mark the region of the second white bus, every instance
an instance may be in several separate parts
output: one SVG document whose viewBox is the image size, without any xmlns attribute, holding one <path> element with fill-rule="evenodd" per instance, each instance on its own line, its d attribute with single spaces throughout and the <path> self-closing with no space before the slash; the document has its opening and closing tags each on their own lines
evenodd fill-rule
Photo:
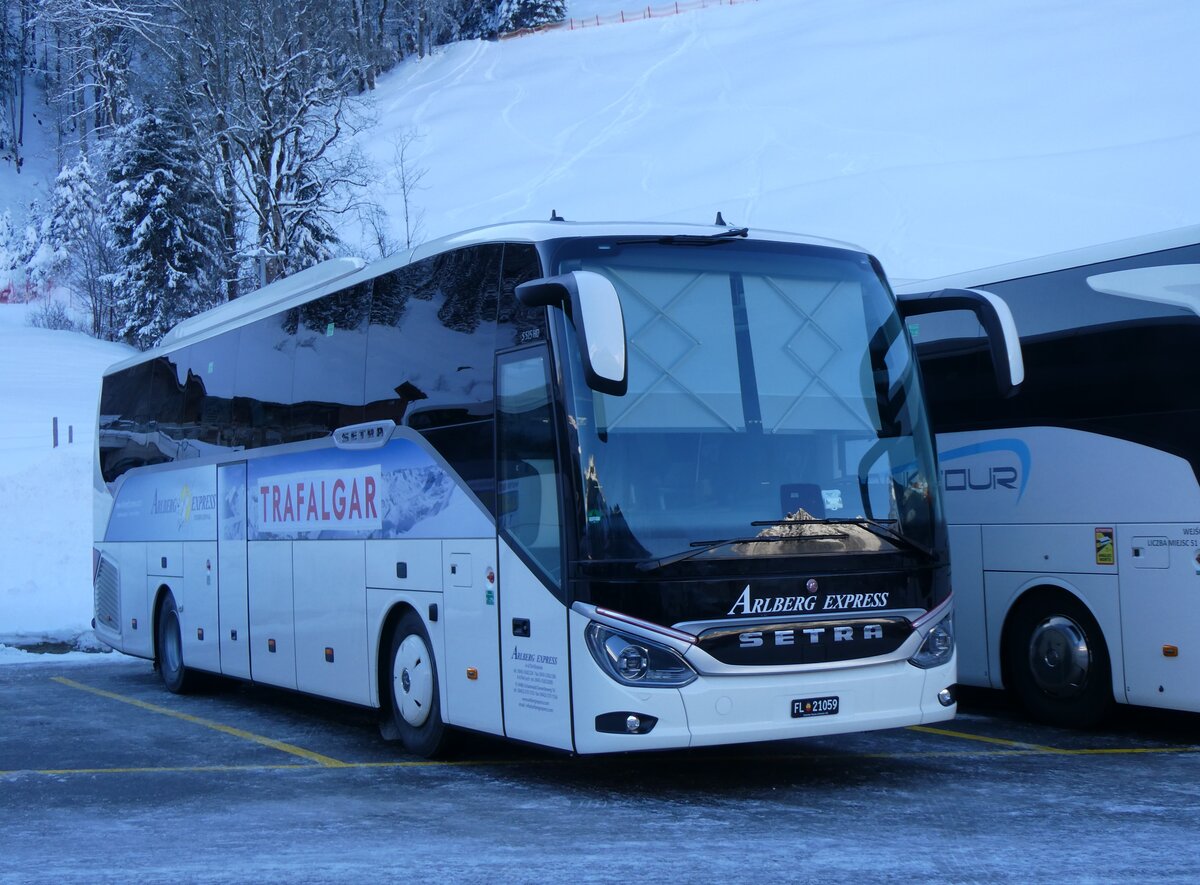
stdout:
<svg viewBox="0 0 1200 885">
<path fill-rule="evenodd" d="M 1200 712 L 1200 226 L 907 285 L 898 291 L 910 296 L 947 287 L 983 288 L 1008 302 L 1020 333 L 1027 372 L 1022 390 L 1011 398 L 997 397 L 977 382 L 991 373 L 985 340 L 973 316 L 951 314 L 915 319 L 910 326 L 926 383 L 937 442 L 953 563 L 960 679 L 964 684 L 1010 689 L 1033 717 L 1064 725 L 1093 725 L 1114 702 Z"/>
</svg>

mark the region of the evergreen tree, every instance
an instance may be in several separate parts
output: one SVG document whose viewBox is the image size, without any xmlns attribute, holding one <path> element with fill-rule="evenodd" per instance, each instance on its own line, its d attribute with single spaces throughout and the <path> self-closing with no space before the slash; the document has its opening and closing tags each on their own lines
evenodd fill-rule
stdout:
<svg viewBox="0 0 1200 885">
<path fill-rule="evenodd" d="M 111 145 L 113 161 L 108 174 L 110 189 L 105 208 L 116 246 L 119 270 L 111 275 L 119 321 L 118 336 L 142 348 L 152 345 L 177 322 L 212 306 L 219 301 L 219 287 L 213 273 L 213 255 L 209 244 L 217 241 L 219 222 L 207 190 L 202 187 L 203 177 L 196 154 L 183 136 L 184 126 L 172 113 L 147 110 L 116 130 Z"/>
<path fill-rule="evenodd" d="M 563 21 L 566 14 L 566 0 L 499 0 L 495 13 L 496 31 L 503 33 Z"/>
</svg>

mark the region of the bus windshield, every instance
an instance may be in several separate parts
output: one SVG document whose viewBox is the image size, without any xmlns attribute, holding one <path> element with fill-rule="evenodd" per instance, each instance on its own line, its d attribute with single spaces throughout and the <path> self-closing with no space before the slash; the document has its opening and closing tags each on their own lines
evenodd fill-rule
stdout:
<svg viewBox="0 0 1200 885">
<path fill-rule="evenodd" d="M 746 556 L 931 551 L 938 545 L 941 518 L 932 445 L 910 342 L 888 292 L 869 255 L 830 247 L 733 239 L 687 242 L 650 240 L 569 242 L 558 255 L 558 273 L 584 269 L 605 275 L 616 286 L 624 311 L 628 356 L 628 392 L 620 397 L 594 392 L 583 383 L 574 333 L 560 336 L 565 353 L 568 422 L 577 438 L 577 513 L 582 561 L 648 564 Z"/>
</svg>

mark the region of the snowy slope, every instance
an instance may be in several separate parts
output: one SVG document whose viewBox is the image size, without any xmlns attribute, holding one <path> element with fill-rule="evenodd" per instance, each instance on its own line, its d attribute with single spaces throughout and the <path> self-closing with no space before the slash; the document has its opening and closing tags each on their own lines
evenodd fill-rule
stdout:
<svg viewBox="0 0 1200 885">
<path fill-rule="evenodd" d="M 621 219 L 711 221 L 719 208 L 731 223 L 805 232 L 856 242 L 877 253 L 893 277 L 927 277 L 1180 226 L 1200 219 L 1200 180 L 1191 171 L 1200 150 L 1200 119 L 1186 72 L 1200 25 L 1200 4 L 1185 0 L 1132 5 L 1122 0 L 758 0 L 646 21 L 459 45 L 385 77 L 377 94 L 380 123 L 362 145 L 389 174 L 396 134 L 415 129 L 414 162 L 427 171 L 417 198 L 429 237 L 499 220 L 548 217 L 552 208 L 576 220 Z M 612 12 L 623 4 L 579 0 L 570 11 Z"/>
<path fill-rule="evenodd" d="M 379 167 L 377 198 L 391 210 L 396 234 L 400 209 L 393 156 L 397 137 L 414 130 L 412 162 L 426 171 L 414 207 L 423 211 L 425 238 L 502 220 L 548 217 L 552 208 L 569 218 L 711 221 L 719 208 L 732 223 L 805 232 L 856 242 L 878 254 L 893 277 L 927 277 L 1200 222 L 1200 115 L 1188 75 L 1200 22 L 1200 5 L 1190 0 L 973 0 L 748 0 L 667 17 L 454 46 L 388 74 L 373 97 L 380 123 L 359 142 Z M 0 557 L 0 642 L 18 635 L 72 637 L 90 621 L 90 451 L 99 371 L 125 351 L 75 335 L 25 329 L 22 308 L 0 308 Z M 645 7 L 618 0 L 570 0 L 570 16 L 602 16 Z M 0 211 L 34 191 L 0 169 Z M 75 446 L 49 449 L 50 418 L 75 426 Z"/>
<path fill-rule="evenodd" d="M 0 560 L 0 641 L 55 639 L 70 640 L 91 627 L 92 451 L 100 374 L 107 365 L 130 354 L 131 348 L 96 340 L 80 333 L 48 331 L 24 326 L 25 306 L 0 305 L 0 477 Z M 58 417 L 60 446 L 52 447 L 52 420 Z"/>
</svg>

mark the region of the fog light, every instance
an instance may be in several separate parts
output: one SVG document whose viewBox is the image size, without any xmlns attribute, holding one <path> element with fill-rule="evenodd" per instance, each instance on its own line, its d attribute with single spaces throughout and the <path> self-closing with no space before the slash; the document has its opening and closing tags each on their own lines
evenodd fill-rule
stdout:
<svg viewBox="0 0 1200 885">
<path fill-rule="evenodd" d="M 636 715 L 629 715 L 626 720 L 626 730 L 630 733 L 637 733 L 641 727 L 641 720 Z"/>
<path fill-rule="evenodd" d="M 937 697 L 940 704 L 947 707 L 952 706 L 955 702 L 955 696 L 952 688 L 945 688 L 938 693 Z"/>
</svg>

